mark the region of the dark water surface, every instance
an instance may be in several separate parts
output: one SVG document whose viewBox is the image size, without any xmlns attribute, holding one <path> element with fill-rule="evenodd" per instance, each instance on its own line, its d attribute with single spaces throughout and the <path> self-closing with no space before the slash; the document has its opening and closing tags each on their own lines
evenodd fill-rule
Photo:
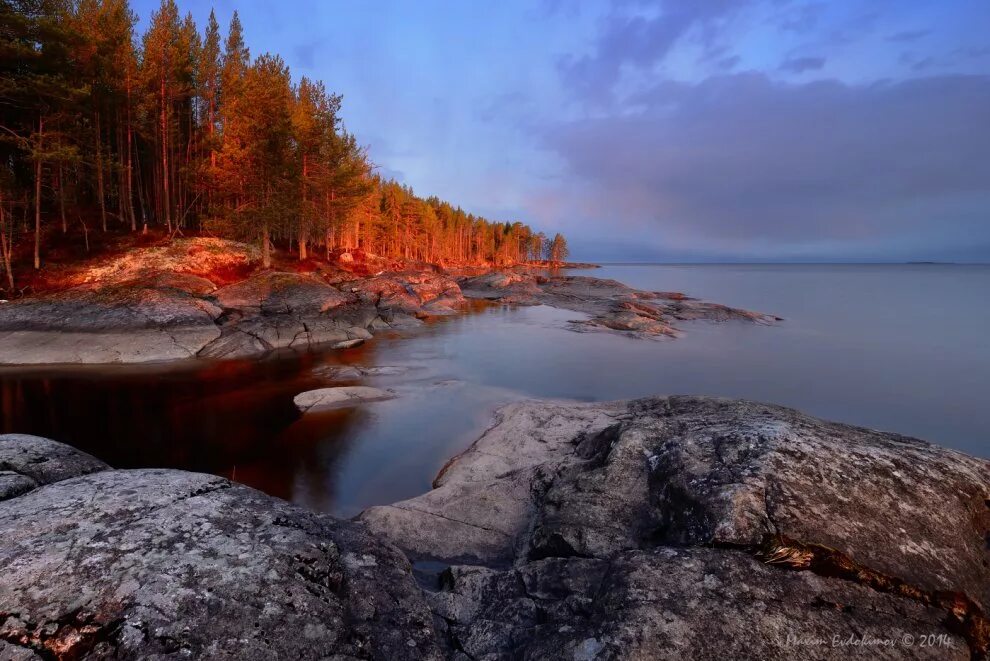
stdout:
<svg viewBox="0 0 990 661">
<path fill-rule="evenodd" d="M 0 431 L 41 434 L 80 447 L 119 467 L 168 466 L 221 474 L 306 506 L 343 515 L 424 492 L 442 463 L 469 444 L 486 427 L 496 406 L 519 398 L 544 397 L 603 400 L 658 394 L 691 393 L 743 397 L 791 405 L 821 417 L 918 436 L 977 455 L 990 457 L 990 266 L 920 265 L 611 265 L 581 274 L 613 278 L 642 289 L 683 291 L 689 295 L 786 317 L 778 327 L 697 323 L 682 325 L 688 335 L 676 341 L 641 341 L 609 334 L 576 333 L 566 330 L 566 321 L 581 315 L 555 309 L 478 306 L 469 314 L 439 320 L 406 335 L 380 336 L 363 347 L 335 353 L 172 367 L 5 369 L 0 372 Z M 395 389 L 395 400 L 318 414 L 299 415 L 291 400 L 300 391 L 332 384 L 313 371 L 334 363 L 409 367 L 405 374 L 362 379 L 361 383 Z"/>
</svg>

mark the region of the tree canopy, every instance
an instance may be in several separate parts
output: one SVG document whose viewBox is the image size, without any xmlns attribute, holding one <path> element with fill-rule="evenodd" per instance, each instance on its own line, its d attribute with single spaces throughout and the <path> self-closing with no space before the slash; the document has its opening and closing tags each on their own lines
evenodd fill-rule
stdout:
<svg viewBox="0 0 990 661">
<path fill-rule="evenodd" d="M 32 245 L 34 269 L 46 263 L 45 241 L 57 234 L 84 236 L 88 247 L 91 228 L 107 232 L 137 232 L 159 227 L 170 235 L 196 231 L 261 243 L 267 265 L 272 244 L 294 252 L 302 259 L 310 258 L 313 246 L 322 246 L 327 256 L 334 250 L 359 248 L 389 257 L 433 261 L 505 263 L 528 260 L 561 261 L 566 255 L 566 243 L 560 235 L 550 240 L 519 222 L 492 222 L 435 197 L 420 197 L 407 186 L 378 176 L 367 152 L 341 122 L 342 96 L 328 91 L 322 82 L 303 77 L 295 82 L 280 56 L 266 53 L 252 58 L 236 11 L 224 36 L 213 12 L 202 35 L 190 15 L 182 16 L 174 0 L 162 0 L 143 35 L 135 34 L 136 17 L 126 0 L 0 0 L 0 242 L 7 289 L 14 289 L 11 255 Z"/>
</svg>

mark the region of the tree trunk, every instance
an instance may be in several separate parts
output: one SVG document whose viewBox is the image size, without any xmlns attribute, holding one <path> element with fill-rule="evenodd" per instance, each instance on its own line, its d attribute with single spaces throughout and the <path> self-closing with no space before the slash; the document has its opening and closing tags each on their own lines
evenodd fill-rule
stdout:
<svg viewBox="0 0 990 661">
<path fill-rule="evenodd" d="M 271 262 L 269 228 L 268 220 L 266 217 L 263 222 L 262 235 L 262 248 L 263 268 L 270 268 Z"/>
<path fill-rule="evenodd" d="M 102 136 L 100 118 L 100 114 L 97 110 L 95 114 L 96 144 L 96 171 L 97 177 L 98 195 L 101 213 L 102 229 L 104 233 L 107 231 L 107 219 L 106 215 L 102 155 Z"/>
<path fill-rule="evenodd" d="M 128 214 L 130 219 L 131 229 L 132 232 L 136 231 L 136 216 L 133 205 L 133 181 L 132 170 L 133 134 L 131 122 L 130 78 L 128 76 L 127 91 L 127 153 L 126 172 L 127 182 L 126 189 Z"/>
<path fill-rule="evenodd" d="M 86 252 L 89 253 L 90 247 L 88 237 L 88 227 L 82 219 L 81 214 L 80 216 L 78 205 L 76 211 L 77 218 L 82 226 L 84 234 L 85 248 Z"/>
<path fill-rule="evenodd" d="M 39 115 L 38 151 L 35 168 L 35 219 L 34 266 L 35 270 L 40 270 L 40 225 L 41 211 L 40 207 L 41 199 L 41 188 L 42 166 L 41 152 L 43 147 L 43 141 L 44 119 L 43 115 Z"/>
<path fill-rule="evenodd" d="M 307 186 L 308 164 L 307 155 L 303 154 L 301 195 L 302 193 L 302 203 L 300 211 L 300 225 L 298 241 L 299 247 L 299 261 L 306 260 L 308 257 L 307 247 L 308 235 L 308 226 L 306 202 L 307 200 Z"/>
<path fill-rule="evenodd" d="M 59 163 L 58 174 L 58 185 L 60 209 L 63 235 L 67 233 L 67 223 L 65 209 L 63 174 L 63 166 Z"/>
<path fill-rule="evenodd" d="M 167 108 L 165 78 L 163 75 L 160 81 L 160 103 L 161 107 L 160 126 L 161 150 L 161 173 L 162 191 L 161 195 L 164 215 L 166 222 L 168 232 L 171 236 L 172 227 L 171 222 L 171 209 L 169 183 L 169 171 L 167 137 L 168 137 L 167 118 Z"/>
<path fill-rule="evenodd" d="M 2 252 L 2 256 L 10 293 L 13 294 L 14 290 L 14 281 L 12 272 L 10 255 L 12 247 L 8 241 L 6 222 L 6 217 L 4 208 L 2 195 L 0 195 L 0 252 Z"/>
</svg>

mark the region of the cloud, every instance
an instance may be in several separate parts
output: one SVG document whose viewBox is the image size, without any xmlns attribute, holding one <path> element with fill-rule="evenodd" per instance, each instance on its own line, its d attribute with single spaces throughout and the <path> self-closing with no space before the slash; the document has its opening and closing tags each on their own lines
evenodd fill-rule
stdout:
<svg viewBox="0 0 990 661">
<path fill-rule="evenodd" d="M 733 69 L 737 66 L 741 59 L 739 56 L 728 56 L 717 60 L 716 65 L 719 69 L 725 70 L 729 70 Z"/>
<path fill-rule="evenodd" d="M 887 41 L 898 43 L 909 43 L 917 41 L 931 34 L 931 30 L 927 29 L 923 29 L 921 30 L 903 31 L 890 35 L 887 39 Z"/>
<path fill-rule="evenodd" d="M 603 21 L 599 38 L 593 53 L 579 57 L 569 56 L 560 61 L 559 68 L 566 82 L 588 100 L 603 100 L 610 95 L 624 66 L 642 69 L 648 69 L 662 61 L 682 38 L 696 28 L 710 28 L 715 22 L 747 4 L 747 0 L 665 0 L 656 14 L 646 13 L 656 4 L 642 0 L 615 0 Z M 706 30 L 709 41 L 714 31 Z"/>
<path fill-rule="evenodd" d="M 696 84 L 666 81 L 635 99 L 639 112 L 545 126 L 540 136 L 547 147 L 561 157 L 578 183 L 571 192 L 571 217 L 607 222 L 610 233 L 659 248 L 740 255 L 893 253 L 990 245 L 990 132 L 984 129 L 990 110 L 990 76 L 943 76 L 861 85 L 824 81 L 798 85 L 776 82 L 766 76 L 752 73 L 713 77 Z"/>
<path fill-rule="evenodd" d="M 821 70 L 824 66 L 826 61 L 825 57 L 797 57 L 787 59 L 780 65 L 779 70 L 786 71 L 791 73 L 800 74 L 809 71 Z"/>
<path fill-rule="evenodd" d="M 810 32 L 817 27 L 826 9 L 826 4 L 822 2 L 815 2 L 807 4 L 778 9 L 771 22 L 782 30 L 802 34 Z"/>
</svg>

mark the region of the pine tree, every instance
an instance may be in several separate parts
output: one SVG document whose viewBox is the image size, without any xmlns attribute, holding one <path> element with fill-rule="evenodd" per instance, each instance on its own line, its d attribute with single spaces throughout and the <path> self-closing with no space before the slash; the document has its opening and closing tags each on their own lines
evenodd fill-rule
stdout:
<svg viewBox="0 0 990 661">
<path fill-rule="evenodd" d="M 175 0 L 163 0 L 135 48 L 134 16 L 126 0 L 0 0 L 0 259 L 8 289 L 13 289 L 13 268 L 26 238 L 33 238 L 34 268 L 41 268 L 47 216 L 58 216 L 63 234 L 69 232 L 69 217 L 77 220 L 88 251 L 91 223 L 110 233 L 115 215 L 121 227 L 136 231 L 139 212 L 146 232 L 150 223 L 164 227 L 171 237 L 191 225 L 206 228 L 218 235 L 261 241 L 267 266 L 273 242 L 297 244 L 301 260 L 310 257 L 314 244 L 322 243 L 328 259 L 332 250 L 360 248 L 389 257 L 435 261 L 457 260 L 501 264 L 542 257 L 555 262 L 567 257 L 566 241 L 559 235 L 550 241 L 521 223 L 494 223 L 434 197 L 423 199 L 407 186 L 377 176 L 365 150 L 340 122 L 341 96 L 328 92 L 321 82 L 302 78 L 295 87 L 282 60 L 266 54 L 252 63 L 236 11 L 224 41 L 212 12 L 202 38 L 189 14 L 180 19 Z"/>
<path fill-rule="evenodd" d="M 173 149 L 173 137 L 174 119 L 173 102 L 177 89 L 176 73 L 180 63 L 180 55 L 178 47 L 180 27 L 177 7 L 174 0 L 162 0 L 159 10 L 152 15 L 150 27 L 143 40 L 143 52 L 142 71 L 146 87 L 148 107 L 154 108 L 157 118 L 155 133 L 157 142 L 158 168 L 156 180 L 160 187 L 156 189 L 157 207 L 160 219 L 164 220 L 170 235 L 172 231 L 173 207 L 173 176 L 170 157 Z"/>
<path fill-rule="evenodd" d="M 209 199 L 206 207 L 212 211 L 212 195 L 216 166 L 216 154 L 220 145 L 217 134 L 218 114 L 221 86 L 221 44 L 219 27 L 214 13 L 211 9 L 200 55 L 199 67 L 199 92 L 203 102 L 205 130 L 204 143 L 209 155 L 208 169 L 203 174 L 201 170 L 202 183 L 208 190 Z"/>
</svg>

